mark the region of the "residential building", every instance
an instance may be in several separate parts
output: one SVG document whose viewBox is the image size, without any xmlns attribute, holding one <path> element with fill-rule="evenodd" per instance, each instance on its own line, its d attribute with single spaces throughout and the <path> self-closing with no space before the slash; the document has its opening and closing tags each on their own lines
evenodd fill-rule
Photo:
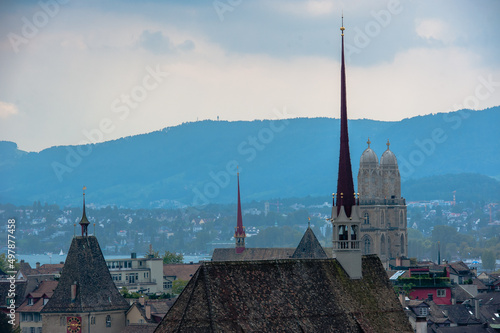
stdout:
<svg viewBox="0 0 500 333">
<path fill-rule="evenodd" d="M 178 280 L 183 281 L 189 281 L 194 275 L 197 270 L 200 266 L 200 264 L 189 263 L 191 264 L 163 264 L 163 292 L 167 294 L 168 293 L 172 294 L 172 290 L 174 283 L 174 281 Z"/>
<path fill-rule="evenodd" d="M 115 285 L 119 288 L 125 287 L 129 292 L 152 293 L 160 293 L 164 292 L 162 284 L 163 276 L 163 260 L 160 258 L 154 258 L 150 256 L 143 258 L 137 258 L 136 254 L 132 253 L 130 258 L 124 259 L 110 259 L 106 260 L 106 264 L 110 272 Z"/>
<path fill-rule="evenodd" d="M 42 333 L 42 318 L 41 311 L 51 298 L 56 287 L 57 287 L 58 281 L 42 281 L 35 290 L 29 293 L 22 304 L 17 310 L 20 318 L 20 326 L 22 333 Z"/>
</svg>

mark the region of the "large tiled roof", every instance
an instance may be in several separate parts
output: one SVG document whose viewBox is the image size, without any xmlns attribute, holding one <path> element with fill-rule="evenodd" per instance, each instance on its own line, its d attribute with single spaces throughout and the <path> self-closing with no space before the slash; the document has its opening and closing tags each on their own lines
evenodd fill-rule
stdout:
<svg viewBox="0 0 500 333">
<path fill-rule="evenodd" d="M 41 312 L 78 312 L 95 311 L 118 310 L 126 310 L 129 306 L 126 301 L 120 294 L 112 280 L 97 240 L 94 236 L 83 237 L 79 236 L 73 238 L 60 279 L 59 283 L 52 297 Z M 74 301 L 71 300 L 71 287 L 76 280 L 77 286 L 77 295 Z"/>
<path fill-rule="evenodd" d="M 291 258 L 296 248 L 247 248 L 241 253 L 236 253 L 235 248 L 215 248 L 212 257 L 212 261 L 230 261 L 253 260 L 263 260 L 286 259 Z"/>
<path fill-rule="evenodd" d="M 363 279 L 351 280 L 336 259 L 297 259 L 225 262 L 204 262 L 162 321 L 155 332 L 275 332 L 413 332 L 409 323 L 386 275 L 379 258 L 375 255 L 363 256 Z"/>
<path fill-rule="evenodd" d="M 163 275 L 166 276 L 175 276 L 177 280 L 182 280 L 189 281 L 196 271 L 199 268 L 200 264 L 164 264 L 163 267 Z"/>
</svg>

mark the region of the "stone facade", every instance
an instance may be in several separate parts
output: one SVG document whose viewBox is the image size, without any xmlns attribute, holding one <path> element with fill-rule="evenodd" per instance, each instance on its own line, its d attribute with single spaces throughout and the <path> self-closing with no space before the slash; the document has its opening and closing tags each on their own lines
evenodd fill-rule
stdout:
<svg viewBox="0 0 500 333">
<path fill-rule="evenodd" d="M 70 312 L 66 313 L 43 313 L 43 331 L 53 333 L 66 333 L 71 331 L 78 332 L 108 332 L 112 333 L 117 332 L 122 332 L 125 327 L 126 320 L 125 311 L 116 311 L 92 312 L 94 311 L 77 313 Z"/>
<path fill-rule="evenodd" d="M 379 163 L 377 155 L 370 147 L 370 141 L 368 141 L 368 147 L 361 155 L 358 179 L 359 202 L 362 221 L 360 232 L 362 254 L 377 254 L 386 268 L 398 257 L 404 257 L 408 256 L 407 227 L 407 209 L 405 200 L 401 195 L 401 180 L 396 157 L 389 147 L 391 143 L 387 142 L 387 149 L 382 155 Z"/>
</svg>

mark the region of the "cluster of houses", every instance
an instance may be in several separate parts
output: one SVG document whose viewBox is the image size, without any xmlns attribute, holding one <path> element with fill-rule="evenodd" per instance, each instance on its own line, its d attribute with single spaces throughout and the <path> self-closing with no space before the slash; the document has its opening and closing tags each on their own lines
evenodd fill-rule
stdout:
<svg viewBox="0 0 500 333">
<path fill-rule="evenodd" d="M 127 326 L 131 326 L 130 333 L 138 326 L 156 327 L 176 299 L 172 289 L 174 281 L 189 281 L 200 265 L 192 263 L 186 264 L 163 264 L 162 259 L 147 257 L 138 259 L 134 252 L 130 258 L 107 260 L 106 263 L 112 280 L 118 289 L 126 288 L 131 293 L 139 293 L 145 295 L 154 295 L 151 300 L 148 296 L 144 297 L 127 299 L 128 305 L 125 318 Z M 45 306 L 52 297 L 59 283 L 63 271 L 64 263 L 54 264 L 37 264 L 33 269 L 29 263 L 21 261 L 15 278 L 16 292 L 15 304 L 17 314 L 15 321 L 23 333 L 41 333 L 43 329 L 42 312 Z M 4 272 L 0 271 L 0 294 L 6 295 L 10 287 L 9 275 Z M 3 296 L 0 300 L 0 308 L 2 312 L 8 313 L 9 299 Z M 157 299 L 154 296 L 164 296 L 169 294 L 172 298 L 161 298 Z"/>
<path fill-rule="evenodd" d="M 391 281 L 399 295 L 400 301 L 415 331 L 422 332 L 496 332 L 500 329 L 500 274 L 482 272 L 479 276 L 475 268 L 470 268 L 462 261 L 455 262 L 438 265 L 432 262 L 412 262 L 408 260 L 402 260 L 399 267 L 393 267 L 397 270 L 388 271 Z"/>
</svg>

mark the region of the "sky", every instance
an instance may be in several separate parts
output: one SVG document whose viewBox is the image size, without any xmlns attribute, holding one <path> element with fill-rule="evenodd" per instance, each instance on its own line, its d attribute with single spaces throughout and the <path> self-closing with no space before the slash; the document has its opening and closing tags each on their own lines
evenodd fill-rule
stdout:
<svg viewBox="0 0 500 333">
<path fill-rule="evenodd" d="M 348 109 L 349 119 L 365 118 L 392 121 L 426 114 L 452 111 L 463 108 L 480 109 L 500 105 L 500 19 L 500 1 L 449 0 L 427 1 L 368 0 L 363 1 L 311 0 L 223 0 L 209 1 L 55 0 L 25 1 L 1 0 L 0 8 L 0 140 L 13 141 L 24 151 L 39 151 L 52 146 L 101 142 L 153 131 L 187 122 L 209 119 L 230 121 L 292 117 L 340 117 L 340 25 L 344 14 Z"/>
</svg>

